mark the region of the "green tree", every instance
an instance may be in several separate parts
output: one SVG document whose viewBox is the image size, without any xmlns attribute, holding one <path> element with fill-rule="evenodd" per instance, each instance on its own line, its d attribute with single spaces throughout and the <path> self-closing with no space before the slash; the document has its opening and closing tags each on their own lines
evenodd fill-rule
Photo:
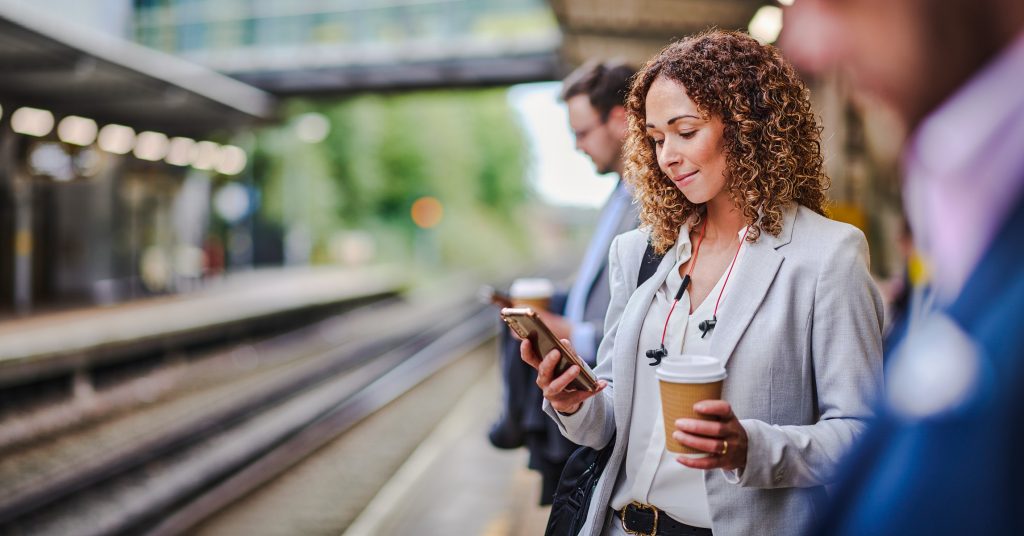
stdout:
<svg viewBox="0 0 1024 536">
<path fill-rule="evenodd" d="M 523 258 L 528 252 L 518 219 L 528 191 L 524 183 L 525 143 L 503 88 L 480 90 L 437 90 L 385 95 L 362 95 L 331 101 L 294 101 L 287 107 L 290 116 L 311 112 L 321 113 L 330 120 L 330 133 L 323 142 L 308 145 L 297 140 L 289 122 L 261 134 L 258 160 L 266 173 L 262 178 L 265 216 L 286 226 L 300 224 L 311 230 L 316 252 L 322 252 L 336 231 L 360 229 L 373 235 L 385 260 L 408 261 L 415 255 L 417 241 L 427 240 L 440 267 L 455 265 L 493 267 Z M 409 215 L 412 204 L 424 195 L 438 198 L 444 207 L 444 218 L 436 228 L 426 230 L 418 229 Z"/>
</svg>

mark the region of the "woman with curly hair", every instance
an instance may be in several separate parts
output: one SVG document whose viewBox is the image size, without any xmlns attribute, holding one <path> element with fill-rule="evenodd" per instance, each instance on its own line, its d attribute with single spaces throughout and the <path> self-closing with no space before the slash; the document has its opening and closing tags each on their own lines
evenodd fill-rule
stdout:
<svg viewBox="0 0 1024 536">
<path fill-rule="evenodd" d="M 537 369 L 546 409 L 569 439 L 596 449 L 616 442 L 593 497 L 582 534 L 791 535 L 808 528 L 826 497 L 825 485 L 835 477 L 836 464 L 863 429 L 881 382 L 882 302 L 867 270 L 867 244 L 860 230 L 824 217 L 826 177 L 823 173 L 819 134 L 804 85 L 776 50 L 740 33 L 714 30 L 670 44 L 636 75 L 629 98 L 628 176 L 640 205 L 642 229 L 618 236 L 610 247 L 611 302 L 598 358 L 599 390 L 592 393 L 566 388 L 579 371 L 574 367 L 556 376 L 557 351 L 541 358 L 524 341 L 522 357 Z M 696 402 L 693 410 L 707 419 L 677 419 L 670 439 L 705 454 L 699 458 L 667 452 L 655 366 L 664 355 L 713 355 L 727 370 L 721 399 Z M 652 277 L 635 289 L 644 255 L 663 254 Z"/>
</svg>

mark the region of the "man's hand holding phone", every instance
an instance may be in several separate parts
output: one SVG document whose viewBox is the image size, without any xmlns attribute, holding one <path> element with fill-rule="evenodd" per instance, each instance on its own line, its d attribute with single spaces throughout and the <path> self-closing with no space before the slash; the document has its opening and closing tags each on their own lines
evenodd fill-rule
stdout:
<svg viewBox="0 0 1024 536">
<path fill-rule="evenodd" d="M 507 295 L 490 286 L 482 286 L 478 291 L 478 298 L 483 302 L 498 306 L 504 308 L 513 307 L 514 305 L 510 297 Z"/>
<path fill-rule="evenodd" d="M 583 402 L 602 391 L 607 385 L 606 380 L 598 380 L 596 389 L 589 391 L 574 389 L 570 386 L 581 372 L 580 367 L 574 364 L 556 376 L 557 367 L 562 357 L 557 349 L 551 350 L 546 356 L 540 357 L 528 340 L 523 340 L 521 344 L 521 355 L 523 360 L 538 371 L 536 383 L 542 391 L 544 398 L 548 400 L 556 411 L 565 414 L 571 414 L 578 411 Z M 562 339 L 562 343 L 571 348 L 570 342 L 566 339 Z"/>
</svg>

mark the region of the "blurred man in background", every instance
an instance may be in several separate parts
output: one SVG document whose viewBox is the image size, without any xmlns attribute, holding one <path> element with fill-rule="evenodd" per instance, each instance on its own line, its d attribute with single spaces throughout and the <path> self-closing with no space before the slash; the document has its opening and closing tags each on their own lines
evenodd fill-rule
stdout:
<svg viewBox="0 0 1024 536">
<path fill-rule="evenodd" d="M 607 268 L 608 249 L 614 236 L 637 227 L 638 217 L 631 196 L 621 178 L 623 167 L 622 154 L 627 127 L 624 103 L 635 70 L 625 64 L 609 62 L 590 62 L 577 69 L 564 80 L 561 98 L 566 104 L 570 126 L 576 138 L 576 147 L 591 159 L 600 174 L 616 172 L 620 179 L 601 212 L 594 232 L 568 295 L 552 299 L 551 311 L 537 311 L 558 338 L 569 339 L 580 356 L 593 366 L 604 330 L 604 319 L 610 298 Z M 552 420 L 541 411 L 541 396 L 535 384 L 536 374 L 520 357 L 519 344 L 506 330 L 501 341 L 501 358 L 506 391 L 504 416 L 492 427 L 490 441 L 499 448 L 515 448 L 525 445 L 530 451 L 530 467 L 542 473 L 541 504 L 549 504 L 564 463 L 576 446 L 563 437 Z"/>
<path fill-rule="evenodd" d="M 903 120 L 911 134 L 904 153 L 904 204 L 917 247 L 929 262 L 929 292 L 909 307 L 902 339 L 893 343 L 881 416 L 848 463 L 846 479 L 820 533 L 829 535 L 940 534 L 1024 534 L 1024 459 L 1019 452 L 1024 440 L 1024 334 L 1020 319 L 1024 313 L 1024 73 L 1024 3 L 1019 0 L 800 0 L 787 10 L 782 46 L 795 63 L 813 71 L 839 67 L 854 85 L 871 93 Z"/>
<path fill-rule="evenodd" d="M 570 127 L 574 133 L 577 149 L 590 157 L 599 174 L 616 173 L 620 179 L 602 210 L 597 225 L 566 301 L 563 316 L 548 312 L 541 312 L 542 318 L 558 337 L 570 339 L 579 355 L 592 365 L 596 358 L 597 348 L 603 336 L 604 319 L 610 297 L 608 285 L 607 264 L 608 249 L 615 235 L 634 229 L 639 220 L 631 196 L 621 178 L 623 168 L 622 152 L 627 129 L 626 117 L 623 105 L 635 69 L 622 64 L 612 63 L 587 63 L 565 78 L 561 97 L 566 104 Z"/>
</svg>

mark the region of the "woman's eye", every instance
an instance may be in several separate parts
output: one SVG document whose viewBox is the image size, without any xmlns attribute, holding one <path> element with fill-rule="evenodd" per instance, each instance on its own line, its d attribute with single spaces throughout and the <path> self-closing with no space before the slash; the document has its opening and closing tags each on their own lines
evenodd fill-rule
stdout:
<svg viewBox="0 0 1024 536">
<path fill-rule="evenodd" d="M 661 147 L 664 143 L 664 139 L 658 139 L 650 138 L 650 142 L 656 146 Z"/>
<path fill-rule="evenodd" d="M 696 131 L 689 131 L 687 132 L 680 132 L 679 134 L 682 138 L 687 139 L 689 139 L 693 137 L 696 133 Z"/>
</svg>

